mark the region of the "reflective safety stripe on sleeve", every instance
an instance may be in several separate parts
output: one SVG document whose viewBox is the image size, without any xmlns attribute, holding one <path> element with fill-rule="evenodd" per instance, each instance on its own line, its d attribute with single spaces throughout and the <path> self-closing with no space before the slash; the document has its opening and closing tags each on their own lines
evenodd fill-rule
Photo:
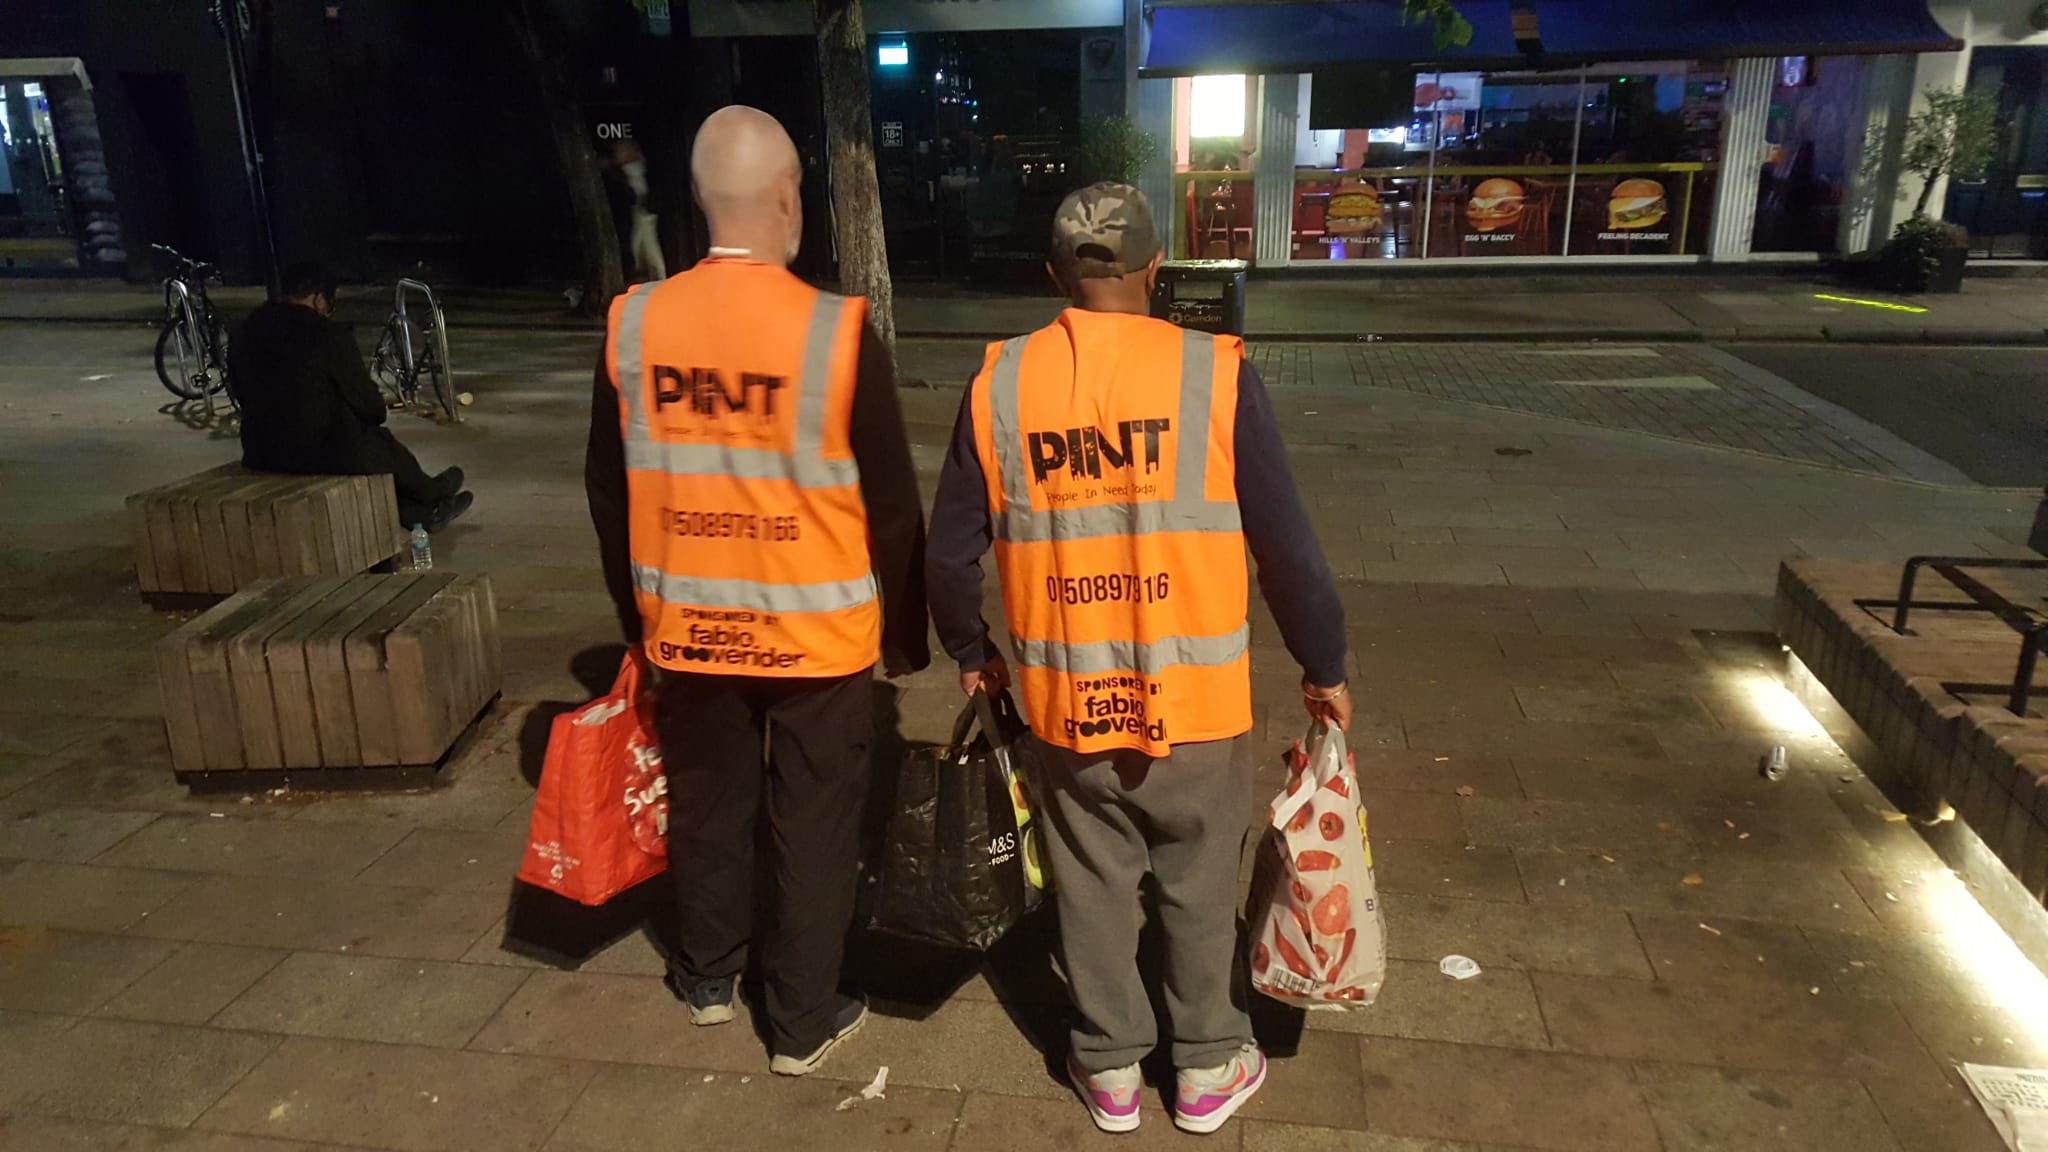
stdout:
<svg viewBox="0 0 2048 1152">
<path fill-rule="evenodd" d="M 832 352 L 846 298 L 820 292 L 808 324 L 798 388 L 798 411 L 791 451 L 722 444 L 673 443 L 655 439 L 649 424 L 644 381 L 628 402 L 629 415 L 624 447 L 626 469 L 695 476 L 712 475 L 752 480 L 787 480 L 803 488 L 833 488 L 857 485 L 861 476 L 852 458 L 835 459 L 823 457 Z M 636 381 L 642 365 L 641 318 L 647 293 L 641 291 L 628 299 L 621 314 L 617 361 L 620 380 L 626 379 L 629 356 Z"/>
<path fill-rule="evenodd" d="M 685 576 L 635 563 L 633 573 L 638 590 L 657 596 L 663 603 L 713 608 L 740 609 L 776 613 L 833 612 L 862 606 L 877 599 L 875 582 L 872 574 L 851 580 L 806 584 L 779 584 L 744 580 Z"/>
<path fill-rule="evenodd" d="M 1016 653 L 1019 663 L 1027 667 L 1045 668 L 1073 675 L 1090 675 L 1124 671 L 1154 677 L 1170 666 L 1218 666 L 1232 664 L 1247 653 L 1250 630 L 1248 624 L 1227 635 L 1202 637 L 1174 636 L 1147 643 L 1119 640 L 1084 643 L 1065 643 L 1047 640 L 1016 640 Z"/>
</svg>

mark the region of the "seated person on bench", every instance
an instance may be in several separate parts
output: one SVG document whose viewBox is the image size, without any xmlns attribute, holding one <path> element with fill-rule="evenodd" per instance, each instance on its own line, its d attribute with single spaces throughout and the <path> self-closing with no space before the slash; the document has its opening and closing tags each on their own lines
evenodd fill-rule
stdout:
<svg viewBox="0 0 2048 1152">
<path fill-rule="evenodd" d="M 260 305 L 236 334 L 230 346 L 231 377 L 239 405 L 244 465 L 251 470 L 295 474 L 359 475 L 392 474 L 402 525 L 438 530 L 468 509 L 474 497 L 463 489 L 463 472 L 455 466 L 431 477 L 386 426 L 386 405 L 347 326 L 331 321 L 336 281 L 318 264 L 297 263 L 284 270 L 282 300 Z"/>
</svg>

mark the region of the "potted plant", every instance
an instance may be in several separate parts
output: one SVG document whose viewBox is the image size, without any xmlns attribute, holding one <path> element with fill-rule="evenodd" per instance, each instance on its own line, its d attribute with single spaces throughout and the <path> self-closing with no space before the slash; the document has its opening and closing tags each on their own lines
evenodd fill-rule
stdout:
<svg viewBox="0 0 2048 1152">
<path fill-rule="evenodd" d="M 1158 146 L 1155 137 L 1138 129 L 1126 115 L 1112 115 L 1091 119 L 1083 125 L 1080 146 L 1080 175 L 1086 183 L 1109 182 L 1137 185 L 1157 154 Z"/>
<path fill-rule="evenodd" d="M 1935 184 L 1944 177 L 1980 179 L 1997 152 L 2001 135 L 1996 101 L 1989 96 L 1960 89 L 1929 89 L 1924 95 L 1927 107 L 1908 118 L 1900 154 L 1900 169 L 1920 177 L 1923 182 L 1912 216 L 1898 226 L 1892 238 L 1875 254 L 1874 268 L 1883 285 L 1902 291 L 1959 292 L 1967 253 L 1967 234 L 1962 228 L 1927 216 Z"/>
</svg>

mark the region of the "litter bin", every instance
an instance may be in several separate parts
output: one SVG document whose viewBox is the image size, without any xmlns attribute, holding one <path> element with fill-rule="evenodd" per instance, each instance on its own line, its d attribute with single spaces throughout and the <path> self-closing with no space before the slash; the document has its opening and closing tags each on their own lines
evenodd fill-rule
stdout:
<svg viewBox="0 0 2048 1152">
<path fill-rule="evenodd" d="M 1162 263 L 1151 301 L 1151 315 L 1192 330 L 1241 336 L 1244 332 L 1246 274 L 1249 263 L 1242 260 L 1182 260 Z"/>
</svg>

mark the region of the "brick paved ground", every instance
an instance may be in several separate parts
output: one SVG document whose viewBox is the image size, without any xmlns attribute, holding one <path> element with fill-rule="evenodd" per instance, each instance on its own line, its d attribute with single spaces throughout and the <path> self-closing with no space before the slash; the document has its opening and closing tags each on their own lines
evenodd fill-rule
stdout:
<svg viewBox="0 0 2048 1152">
<path fill-rule="evenodd" d="M 2018 495 L 1897 481 L 1881 444 L 1867 472 L 1820 468 L 1603 427 L 1441 399 L 1396 372 L 1349 380 L 1353 352 L 1384 370 L 1401 349 L 1261 349 L 1301 480 L 1348 606 L 1362 711 L 1356 732 L 1389 920 L 1393 970 L 1372 1010 L 1267 1029 L 1284 1058 L 1262 1098 L 1208 1147 L 1413 1152 L 1762 1149 L 1993 1152 L 1999 1144 L 1947 1066 L 1955 1059 L 2048 1064 L 2048 984 L 2009 948 L 1867 781 L 1772 688 L 1764 607 L 1782 554 L 1885 557 L 1916 551 L 2014 551 L 2031 509 Z M 1026 936 L 956 986 L 896 971 L 876 1022 L 813 1081 L 776 1081 L 746 1029 L 691 1030 L 658 981 L 655 951 L 632 935 L 574 973 L 543 968 L 500 950 L 508 884 L 531 800 L 536 718 L 588 696 L 572 665 L 602 665 L 611 631 L 577 485 L 591 340 L 550 334 L 467 338 L 456 353 L 480 402 L 465 428 L 405 427 L 432 467 L 460 460 L 482 497 L 472 517 L 436 542 L 437 561 L 496 582 L 506 640 L 507 698 L 483 739 L 426 795 L 189 799 L 169 780 L 148 647 L 171 623 L 135 603 L 120 508 L 121 495 L 220 461 L 232 446 L 160 415 L 143 331 L 13 329 L 0 381 L 0 748 L 0 1149 L 292 1149 L 1069 1148 L 1101 1145 L 1056 1080 L 1059 987 L 1039 941 Z M 1458 361 L 1482 390 L 1492 371 L 1705 376 L 1725 400 L 1745 396 L 1713 363 L 1658 366 L 1563 358 Z M 1292 671 L 1261 611 L 1255 659 L 1263 744 L 1274 750 L 1297 727 Z M 908 738 L 938 738 L 955 706 L 942 668 L 910 681 L 897 701 Z M 947 388 L 905 393 L 928 483 L 959 395 Z M 959 380 L 976 348 L 911 342 L 905 367 L 928 380 Z M 1766 786 L 1753 765 L 1771 743 L 1792 747 L 1793 777 Z M 834 1111 L 882 1063 L 892 1068 L 888 1100 Z M 1435 974 L 1446 952 L 1474 956 L 1486 973 L 1462 984 Z M 1155 1104 L 1132 1149 L 1180 1143 Z"/>
</svg>

